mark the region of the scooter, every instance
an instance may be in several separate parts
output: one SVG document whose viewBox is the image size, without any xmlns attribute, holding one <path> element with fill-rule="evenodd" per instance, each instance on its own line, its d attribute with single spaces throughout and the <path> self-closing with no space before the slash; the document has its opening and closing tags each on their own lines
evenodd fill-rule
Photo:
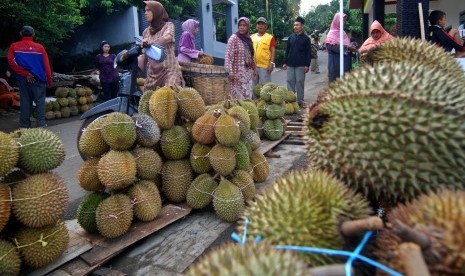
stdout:
<svg viewBox="0 0 465 276">
<path fill-rule="evenodd" d="M 142 94 L 137 84 L 138 61 L 138 57 L 142 52 L 142 48 L 146 49 L 145 54 L 150 58 L 158 62 L 162 62 L 166 56 L 166 52 L 163 46 L 154 44 L 150 45 L 142 45 L 140 37 L 136 37 L 136 45 L 127 50 L 123 50 L 117 54 L 113 64 L 114 68 L 119 67 L 123 69 L 119 79 L 119 87 L 118 96 L 115 98 L 102 103 L 90 109 L 81 115 L 80 119 L 84 120 L 78 134 L 77 139 L 78 151 L 79 149 L 79 140 L 88 125 L 94 121 L 104 117 L 113 112 L 121 112 L 129 115 L 130 116 L 138 112 L 138 108 L 139 100 Z M 89 159 L 79 151 L 81 156 L 84 160 Z"/>
</svg>

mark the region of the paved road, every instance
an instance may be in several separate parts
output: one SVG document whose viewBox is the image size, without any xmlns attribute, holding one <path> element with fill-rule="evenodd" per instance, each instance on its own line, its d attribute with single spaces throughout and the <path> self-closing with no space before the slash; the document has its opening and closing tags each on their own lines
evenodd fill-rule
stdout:
<svg viewBox="0 0 465 276">
<path fill-rule="evenodd" d="M 62 165 L 57 168 L 54 171 L 63 177 L 67 185 L 70 201 L 69 207 L 64 219 L 70 219 L 75 218 L 77 207 L 82 198 L 86 195 L 86 191 L 81 188 L 77 182 L 76 174 L 82 162 L 77 150 L 76 141 L 77 133 L 80 128 L 82 123 L 77 116 L 69 118 L 48 121 L 49 129 L 53 131 L 59 135 L 65 145 L 66 157 Z M 304 98 L 306 102 L 310 102 L 314 100 L 318 92 L 327 85 L 326 71 L 327 65 L 327 56 L 326 52 L 319 51 L 320 74 L 314 74 L 308 73 L 306 77 Z M 18 128 L 18 114 L 12 113 L 0 115 L 0 131 L 10 132 Z M 278 68 L 272 74 L 272 81 L 280 85 L 286 86 L 286 71 Z"/>
</svg>

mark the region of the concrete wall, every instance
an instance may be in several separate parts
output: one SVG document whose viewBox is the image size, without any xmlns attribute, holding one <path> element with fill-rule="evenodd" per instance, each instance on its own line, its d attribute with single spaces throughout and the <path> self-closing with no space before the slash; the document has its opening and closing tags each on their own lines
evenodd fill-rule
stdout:
<svg viewBox="0 0 465 276">
<path fill-rule="evenodd" d="M 129 7 L 126 11 L 105 16 L 84 25 L 77 27 L 74 34 L 76 43 L 69 51 L 70 55 L 80 54 L 93 51 L 99 47 L 102 40 L 107 40 L 112 45 L 116 45 L 134 42 L 134 37 L 139 35 L 139 21 L 136 7 Z"/>
</svg>

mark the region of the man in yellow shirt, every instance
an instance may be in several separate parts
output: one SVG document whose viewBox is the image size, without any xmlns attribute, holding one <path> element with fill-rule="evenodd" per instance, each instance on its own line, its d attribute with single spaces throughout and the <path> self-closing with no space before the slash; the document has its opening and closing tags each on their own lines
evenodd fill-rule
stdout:
<svg viewBox="0 0 465 276">
<path fill-rule="evenodd" d="M 276 39 L 270 34 L 266 33 L 267 27 L 267 20 L 263 17 L 257 18 L 256 25 L 257 33 L 252 34 L 251 38 L 253 42 L 254 52 L 254 57 L 257 68 L 258 78 L 254 82 L 254 86 L 258 83 L 265 83 L 271 81 L 271 73 L 274 69 L 275 65 L 274 61 L 275 57 Z"/>
</svg>

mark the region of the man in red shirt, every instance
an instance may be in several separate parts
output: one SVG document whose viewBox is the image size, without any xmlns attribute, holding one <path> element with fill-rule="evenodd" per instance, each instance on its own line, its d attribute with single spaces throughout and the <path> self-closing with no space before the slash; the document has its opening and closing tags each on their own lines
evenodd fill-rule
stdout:
<svg viewBox="0 0 465 276">
<path fill-rule="evenodd" d="M 16 74 L 19 85 L 21 102 L 20 111 L 20 125 L 23 129 L 31 127 L 31 122 L 30 118 L 33 107 L 33 101 L 36 105 L 37 127 L 46 127 L 45 118 L 45 110 L 46 84 L 51 85 L 53 82 L 48 56 L 43 46 L 33 41 L 35 34 L 34 29 L 30 26 L 24 26 L 20 33 L 22 40 L 11 44 L 8 51 L 8 63 Z"/>
</svg>

